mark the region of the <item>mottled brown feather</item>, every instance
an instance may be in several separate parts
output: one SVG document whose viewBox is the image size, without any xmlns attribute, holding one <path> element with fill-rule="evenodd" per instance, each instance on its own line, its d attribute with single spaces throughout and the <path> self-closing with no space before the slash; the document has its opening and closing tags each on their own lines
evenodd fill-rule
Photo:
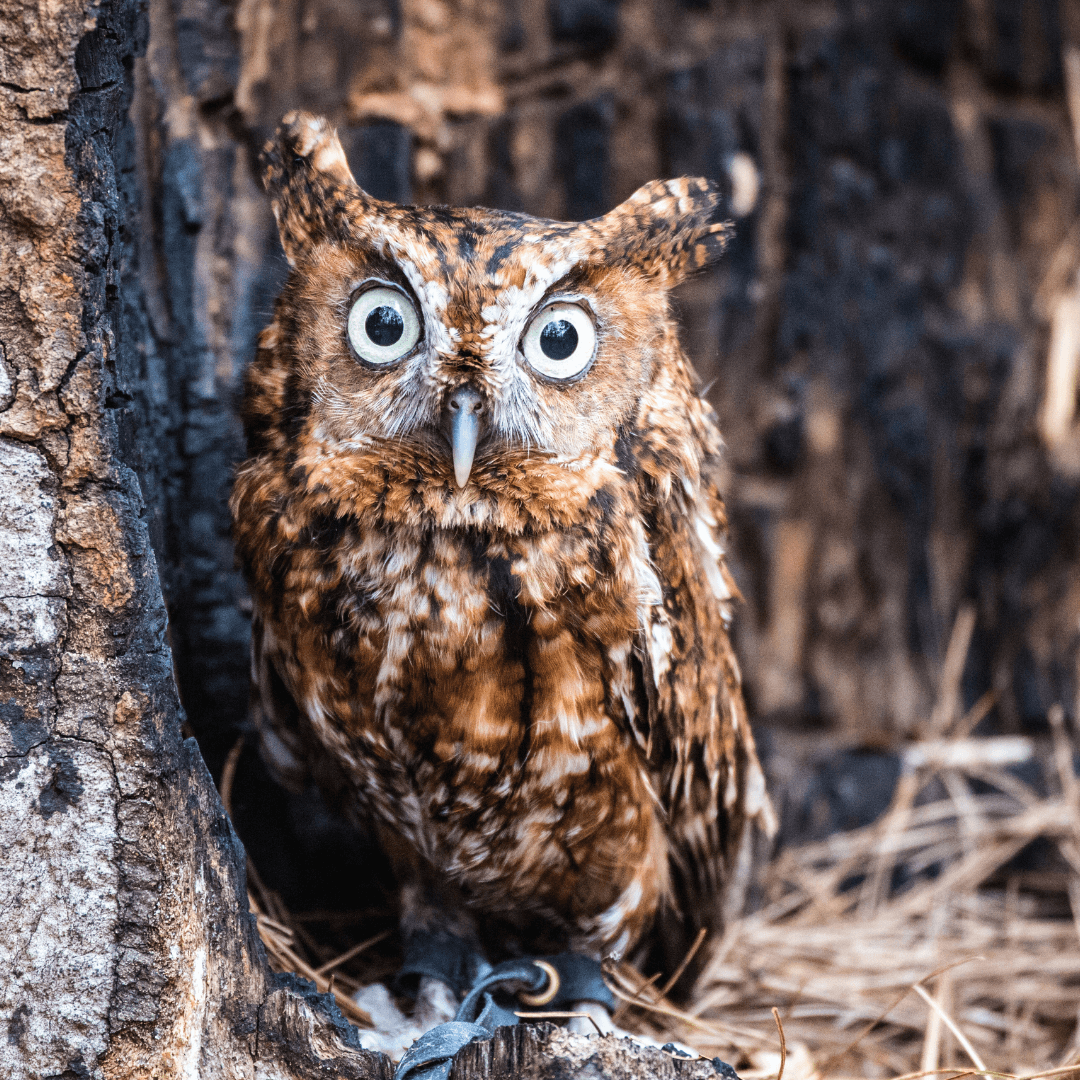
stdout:
<svg viewBox="0 0 1080 1080">
<path fill-rule="evenodd" d="M 295 784 L 315 775 L 386 848 L 401 884 L 404 929 L 430 924 L 477 937 L 493 952 L 573 947 L 597 956 L 643 947 L 660 931 L 672 946 L 702 924 L 714 928 L 747 819 L 769 814 L 728 632 L 734 588 L 722 555 L 727 522 L 714 479 L 722 444 L 711 409 L 698 397 L 669 313 L 667 289 L 719 254 L 728 226 L 713 221 L 718 197 L 702 179 L 653 183 L 604 217 L 573 225 L 487 210 L 401 207 L 373 200 L 357 187 L 326 121 L 293 113 L 265 154 L 266 179 L 292 270 L 247 376 L 244 409 L 250 456 L 238 471 L 232 501 L 236 546 L 254 596 L 253 712 L 264 733 L 264 752 L 279 775 Z M 344 325 L 353 291 L 370 277 L 391 282 L 410 295 L 425 319 L 418 356 L 389 370 L 366 370 L 349 351 Z M 575 383 L 554 385 L 526 371 L 516 340 L 531 314 L 555 294 L 580 298 L 595 315 L 598 341 L 591 369 Z M 448 394 L 465 384 L 483 396 L 489 426 L 467 485 L 458 489 L 439 423 Z"/>
</svg>

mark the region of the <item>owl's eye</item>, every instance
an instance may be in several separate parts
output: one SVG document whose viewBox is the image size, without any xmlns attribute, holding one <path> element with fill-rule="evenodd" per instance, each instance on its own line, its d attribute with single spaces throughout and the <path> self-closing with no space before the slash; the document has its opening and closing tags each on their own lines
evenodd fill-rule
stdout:
<svg viewBox="0 0 1080 1080">
<path fill-rule="evenodd" d="M 581 305 L 568 302 L 555 302 L 542 309 L 535 317 L 527 329 L 522 340 L 522 350 L 529 365 L 542 376 L 553 380 L 566 381 L 584 374 L 593 359 L 596 341 L 596 330 L 591 316 Z"/>
<path fill-rule="evenodd" d="M 348 316 L 347 331 L 350 343 L 358 356 L 369 364 L 383 366 L 397 362 L 412 351 L 420 337 L 420 322 L 414 306 L 407 296 L 392 287 L 376 286 L 361 293 L 354 302 Z"/>
</svg>

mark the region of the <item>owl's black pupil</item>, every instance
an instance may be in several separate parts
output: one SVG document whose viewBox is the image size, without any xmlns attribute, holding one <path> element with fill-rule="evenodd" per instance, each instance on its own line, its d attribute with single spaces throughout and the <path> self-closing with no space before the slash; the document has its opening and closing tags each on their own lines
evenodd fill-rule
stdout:
<svg viewBox="0 0 1080 1080">
<path fill-rule="evenodd" d="M 551 359 L 556 360 L 566 359 L 574 352 L 577 347 L 579 339 L 577 331 L 569 321 L 561 320 L 554 320 L 546 325 L 540 335 L 540 345 L 544 354 Z"/>
<path fill-rule="evenodd" d="M 389 305 L 382 305 L 372 310 L 365 321 L 365 329 L 370 341 L 379 346 L 386 347 L 395 344 L 403 334 L 404 326 L 403 320 L 399 312 Z"/>
</svg>

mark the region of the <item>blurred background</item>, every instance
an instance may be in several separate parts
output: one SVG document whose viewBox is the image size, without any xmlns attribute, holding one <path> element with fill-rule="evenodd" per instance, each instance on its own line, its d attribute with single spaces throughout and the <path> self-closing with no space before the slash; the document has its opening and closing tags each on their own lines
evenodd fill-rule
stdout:
<svg viewBox="0 0 1080 1080">
<path fill-rule="evenodd" d="M 244 454 L 237 408 L 239 383 L 286 270 L 254 157 L 284 112 L 297 107 L 325 114 L 338 128 L 357 180 L 374 196 L 402 201 L 480 204 L 572 220 L 601 214 L 655 177 L 704 174 L 722 186 L 737 235 L 720 267 L 676 295 L 686 343 L 727 439 L 733 568 L 745 598 L 737 613 L 737 644 L 752 714 L 783 820 L 782 843 L 868 823 L 890 802 L 905 744 L 942 730 L 943 707 L 981 734 L 1043 736 L 1053 704 L 1075 725 L 1080 604 L 1080 424 L 1075 416 L 1080 345 L 1080 2 L 1051 0 L 149 0 L 148 52 L 136 64 L 132 167 L 123 177 L 144 305 L 125 312 L 131 339 L 144 342 L 140 408 L 119 413 L 153 502 L 147 509 L 169 607 L 177 674 L 189 722 L 216 777 L 245 729 L 250 602 L 233 563 L 227 507 L 232 467 Z M 353 895 L 367 857 L 317 803 L 274 790 L 250 745 L 234 755 L 233 818 L 259 870 L 294 909 L 334 903 L 334 892 Z"/>
</svg>

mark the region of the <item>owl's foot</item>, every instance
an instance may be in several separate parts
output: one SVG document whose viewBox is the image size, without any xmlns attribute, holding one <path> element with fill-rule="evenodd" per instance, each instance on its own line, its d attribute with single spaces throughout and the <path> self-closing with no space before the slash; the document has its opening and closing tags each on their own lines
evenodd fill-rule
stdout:
<svg viewBox="0 0 1080 1080">
<path fill-rule="evenodd" d="M 364 1048 L 384 1053 L 396 1063 L 419 1037 L 440 1024 L 453 1019 L 457 1008 L 457 1000 L 452 990 L 444 982 L 429 976 L 423 976 L 420 981 L 416 1005 L 411 1016 L 407 1016 L 400 1010 L 386 987 L 379 982 L 362 988 L 353 995 L 353 999 L 371 1016 L 375 1029 L 359 1031 L 360 1043 Z"/>
<path fill-rule="evenodd" d="M 353 1000 L 369 1014 L 375 1027 L 371 1030 L 362 1030 L 358 1033 L 361 1046 L 369 1050 L 384 1053 L 394 1061 L 399 1060 L 406 1050 L 420 1034 L 418 1030 L 397 1006 L 385 985 L 376 983 L 361 988 L 353 994 Z"/>
<path fill-rule="evenodd" d="M 578 1001 L 572 1005 L 570 1011 L 580 1014 L 567 1020 L 566 1028 L 574 1033 L 588 1036 L 607 1035 L 630 1039 L 638 1044 L 658 1049 L 681 1056 L 695 1058 L 699 1056 L 696 1051 L 680 1043 L 669 1041 L 662 1044 L 651 1037 L 626 1031 L 614 1024 L 611 1014 L 605 1006 L 593 1001 Z"/>
<path fill-rule="evenodd" d="M 430 976 L 421 976 L 416 1006 L 413 1015 L 413 1021 L 423 1033 L 438 1024 L 453 1020 L 458 1008 L 458 999 L 451 987 L 437 978 Z"/>
<path fill-rule="evenodd" d="M 454 989 L 443 979 L 421 972 L 445 969 L 450 980 L 463 969 L 456 950 L 448 947 L 446 934 L 421 942 L 404 971 L 420 976 L 416 1004 L 411 1017 L 404 1016 L 383 984 L 373 984 L 355 993 L 354 1000 L 369 1012 L 377 1030 L 360 1033 L 361 1046 L 383 1052 L 399 1065 L 395 1075 L 401 1080 L 437 1067 L 448 1072 L 453 1053 L 472 1038 L 489 1035 L 499 1026 L 516 1024 L 535 1010 L 537 1020 L 573 1012 L 566 1025 L 570 1031 L 585 1035 L 612 1035 L 681 1056 L 698 1057 L 696 1053 L 680 1044 L 664 1043 L 620 1029 L 611 1019 L 615 1001 L 603 980 L 599 963 L 579 954 L 565 953 L 542 960 L 521 959 L 502 963 L 494 968 L 477 960 L 469 965 L 479 970 L 459 1005 Z"/>
</svg>

